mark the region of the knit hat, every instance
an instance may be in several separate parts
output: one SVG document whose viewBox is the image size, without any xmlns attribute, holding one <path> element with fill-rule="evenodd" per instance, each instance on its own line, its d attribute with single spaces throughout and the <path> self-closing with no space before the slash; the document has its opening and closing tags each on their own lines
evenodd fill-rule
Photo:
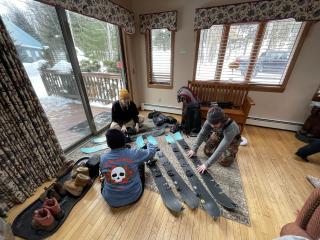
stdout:
<svg viewBox="0 0 320 240">
<path fill-rule="evenodd" d="M 106 134 L 107 143 L 108 145 L 111 149 L 115 149 L 120 148 L 125 146 L 125 142 L 126 142 L 125 136 L 123 132 L 117 129 L 109 129 Z"/>
<path fill-rule="evenodd" d="M 207 115 L 207 120 L 209 123 L 214 125 L 218 123 L 222 122 L 222 123 L 226 121 L 226 117 L 223 110 L 218 106 L 216 105 L 212 107 L 211 107 L 208 112 Z"/>
<path fill-rule="evenodd" d="M 129 94 L 127 90 L 128 89 L 121 89 L 119 92 L 119 98 L 120 100 L 124 99 L 129 96 Z"/>
</svg>

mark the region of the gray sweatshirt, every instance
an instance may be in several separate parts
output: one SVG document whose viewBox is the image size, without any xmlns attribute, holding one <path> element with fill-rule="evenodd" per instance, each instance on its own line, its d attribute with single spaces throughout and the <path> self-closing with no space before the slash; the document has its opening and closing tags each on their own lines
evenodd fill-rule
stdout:
<svg viewBox="0 0 320 240">
<path fill-rule="evenodd" d="M 235 136 L 239 135 L 240 133 L 239 127 L 235 121 L 233 121 L 223 132 L 223 136 L 224 136 L 222 140 L 214 152 L 205 163 L 204 163 L 206 167 L 208 167 L 217 161 L 220 157 L 225 151 L 231 143 Z M 196 140 L 191 149 L 196 153 L 199 147 L 203 142 L 206 138 L 207 139 L 212 129 L 212 128 L 208 121 L 205 121 L 205 122 Z"/>
</svg>

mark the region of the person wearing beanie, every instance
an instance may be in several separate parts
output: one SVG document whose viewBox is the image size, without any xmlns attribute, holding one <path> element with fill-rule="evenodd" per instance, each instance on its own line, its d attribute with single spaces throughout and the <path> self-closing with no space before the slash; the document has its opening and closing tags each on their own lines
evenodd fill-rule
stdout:
<svg viewBox="0 0 320 240">
<path fill-rule="evenodd" d="M 143 117 L 138 116 L 139 113 L 136 106 L 134 102 L 130 100 L 130 97 L 128 92 L 127 89 L 121 89 L 119 92 L 119 100 L 113 103 L 112 108 L 112 122 L 110 128 L 114 129 L 118 129 L 124 132 L 127 132 L 128 128 L 130 128 L 136 132 L 136 133 L 139 132 L 139 128 L 143 122 Z"/>
<path fill-rule="evenodd" d="M 147 145 L 147 149 L 143 149 L 125 148 L 125 136 L 123 132 L 117 129 L 109 129 L 106 134 L 107 143 L 111 150 L 101 156 L 100 161 L 100 170 L 104 177 L 102 184 L 101 193 L 108 204 L 112 207 L 119 207 L 131 204 L 139 200 L 142 195 L 144 190 L 145 174 L 145 168 L 144 163 L 154 157 L 157 147 L 150 144 Z"/>
<path fill-rule="evenodd" d="M 191 157 L 196 154 L 199 147 L 207 138 L 204 148 L 204 153 L 208 156 L 208 160 L 198 167 L 197 170 L 198 172 L 202 173 L 210 166 L 214 163 L 219 160 L 220 164 L 225 167 L 229 167 L 234 161 L 241 141 L 240 131 L 239 127 L 236 122 L 229 118 L 225 116 L 224 111 L 216 105 L 209 109 L 207 114 L 207 118 L 195 142 L 191 148 L 187 153 L 188 157 L 192 158 Z M 210 135 L 211 131 L 213 133 Z"/>
</svg>

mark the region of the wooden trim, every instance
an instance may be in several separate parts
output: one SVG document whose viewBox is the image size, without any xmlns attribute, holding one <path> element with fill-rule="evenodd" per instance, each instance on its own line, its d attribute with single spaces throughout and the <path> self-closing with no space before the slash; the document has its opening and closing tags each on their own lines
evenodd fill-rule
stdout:
<svg viewBox="0 0 320 240">
<path fill-rule="evenodd" d="M 146 51 L 146 55 L 147 75 L 147 84 L 148 88 L 153 88 L 168 89 L 172 89 L 173 87 L 174 58 L 174 50 L 175 32 L 171 30 L 171 66 L 170 81 L 168 84 L 164 83 L 164 84 L 156 82 L 153 82 L 152 75 L 152 52 L 151 45 L 151 32 L 150 30 L 146 30 L 145 37 Z"/>
<path fill-rule="evenodd" d="M 229 34 L 230 30 L 230 25 L 228 24 L 229 25 L 224 25 L 220 43 L 219 52 L 217 60 L 216 71 L 215 70 L 215 75 L 214 79 L 216 80 L 220 80 L 221 76 L 224 59 L 226 51 L 228 39 Z"/>
<path fill-rule="evenodd" d="M 195 50 L 194 65 L 193 74 L 193 78 L 192 78 L 194 82 L 196 79 L 196 73 L 197 69 L 198 55 L 199 47 L 201 32 L 201 30 L 196 30 L 196 41 Z"/>
<path fill-rule="evenodd" d="M 265 33 L 266 27 L 266 23 L 264 22 L 262 23 L 260 23 L 257 31 L 254 44 L 251 51 L 250 58 L 248 65 L 247 72 L 244 81 L 248 83 L 249 83 L 250 80 L 252 76 L 253 70 L 254 72 L 255 65 L 259 55 L 261 46 L 263 41 L 263 38 Z"/>
<path fill-rule="evenodd" d="M 307 23 L 303 23 L 296 41 L 292 51 L 293 51 L 293 53 L 290 58 L 288 67 L 284 73 L 284 77 L 281 86 L 282 93 L 284 91 L 287 85 L 289 79 L 291 75 L 293 69 L 295 65 L 297 59 L 299 55 L 305 39 L 312 25 L 312 23 L 310 22 L 305 22 Z"/>
</svg>

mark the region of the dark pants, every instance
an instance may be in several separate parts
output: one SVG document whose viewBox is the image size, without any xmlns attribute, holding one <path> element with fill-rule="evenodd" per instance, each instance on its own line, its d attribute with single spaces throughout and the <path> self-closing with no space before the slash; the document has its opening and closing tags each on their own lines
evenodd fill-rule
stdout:
<svg viewBox="0 0 320 240">
<path fill-rule="evenodd" d="M 310 155 L 320 152 L 320 140 L 316 140 L 312 142 L 307 145 L 305 145 L 305 146 L 298 149 L 297 154 L 300 154 L 298 155 L 304 158 L 308 157 Z"/>
</svg>

